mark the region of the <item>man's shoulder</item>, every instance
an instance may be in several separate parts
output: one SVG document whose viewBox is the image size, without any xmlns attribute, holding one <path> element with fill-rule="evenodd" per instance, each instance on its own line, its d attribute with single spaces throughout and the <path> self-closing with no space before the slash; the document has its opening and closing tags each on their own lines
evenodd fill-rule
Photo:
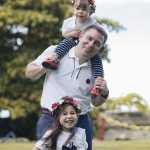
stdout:
<svg viewBox="0 0 150 150">
<path fill-rule="evenodd" d="M 54 51 L 56 49 L 57 45 L 53 45 L 49 46 L 46 50 L 47 51 Z"/>
</svg>

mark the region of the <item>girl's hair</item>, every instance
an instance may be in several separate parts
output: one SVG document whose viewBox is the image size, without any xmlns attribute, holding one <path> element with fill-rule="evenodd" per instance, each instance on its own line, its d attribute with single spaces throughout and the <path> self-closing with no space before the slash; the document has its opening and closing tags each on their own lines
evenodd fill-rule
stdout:
<svg viewBox="0 0 150 150">
<path fill-rule="evenodd" d="M 60 123 L 60 117 L 62 113 L 65 109 L 66 107 L 72 105 L 75 110 L 77 114 L 78 117 L 78 109 L 76 108 L 77 107 L 72 104 L 74 103 L 64 103 L 66 102 L 63 103 L 56 109 L 54 114 L 53 115 L 53 121 L 50 135 L 46 136 L 48 137 L 42 138 L 46 141 L 50 139 L 50 144 L 47 145 L 48 148 L 50 148 L 50 150 L 56 150 L 57 142 L 57 140 L 62 131 L 62 125 Z M 64 145 L 66 146 L 67 144 L 74 135 L 75 133 L 75 128 L 73 128 L 71 134 L 66 141 Z M 66 99 L 67 99 L 75 101 L 72 98 L 68 97 L 63 97 Z"/>
<path fill-rule="evenodd" d="M 72 0 L 73 5 L 77 7 L 88 7 L 90 4 L 90 15 L 94 13 L 95 13 L 95 7 L 96 7 L 94 2 L 96 1 L 93 0 Z"/>
</svg>

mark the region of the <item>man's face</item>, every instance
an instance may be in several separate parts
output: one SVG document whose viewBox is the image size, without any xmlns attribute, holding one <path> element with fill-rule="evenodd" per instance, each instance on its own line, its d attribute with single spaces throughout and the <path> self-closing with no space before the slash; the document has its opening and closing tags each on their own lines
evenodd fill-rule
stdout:
<svg viewBox="0 0 150 150">
<path fill-rule="evenodd" d="M 104 36 L 96 30 L 94 29 L 89 29 L 89 30 L 82 34 L 81 35 L 79 38 L 78 49 L 81 49 L 79 50 L 78 50 L 79 58 L 85 58 L 86 61 L 97 54 L 103 45 L 104 40 Z"/>
</svg>

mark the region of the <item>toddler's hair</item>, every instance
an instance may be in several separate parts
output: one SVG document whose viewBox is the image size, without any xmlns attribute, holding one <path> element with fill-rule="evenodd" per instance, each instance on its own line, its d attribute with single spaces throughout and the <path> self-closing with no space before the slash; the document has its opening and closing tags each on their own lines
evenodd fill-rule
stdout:
<svg viewBox="0 0 150 150">
<path fill-rule="evenodd" d="M 96 7 L 94 3 L 95 2 L 91 3 L 92 0 L 72 0 L 73 5 L 76 7 L 86 7 L 90 6 L 91 10 L 90 8 L 90 15 L 94 13 L 95 13 L 95 7 Z"/>
</svg>

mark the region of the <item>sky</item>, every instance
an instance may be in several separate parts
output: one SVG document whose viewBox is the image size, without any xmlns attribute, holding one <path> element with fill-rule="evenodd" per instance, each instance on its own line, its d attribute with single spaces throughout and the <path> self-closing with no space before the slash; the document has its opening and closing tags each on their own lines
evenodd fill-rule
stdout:
<svg viewBox="0 0 150 150">
<path fill-rule="evenodd" d="M 100 18 L 104 18 L 119 22 L 123 26 L 127 29 L 123 30 L 118 33 L 114 32 L 108 32 L 108 38 L 107 43 L 111 49 L 109 53 L 109 57 L 111 61 L 110 63 L 103 61 L 105 76 L 110 92 L 110 98 L 118 98 L 121 96 L 125 96 L 131 93 L 136 93 L 143 97 L 150 105 L 150 46 L 150 0 L 96 0 L 96 14 L 92 15 Z"/>
</svg>

